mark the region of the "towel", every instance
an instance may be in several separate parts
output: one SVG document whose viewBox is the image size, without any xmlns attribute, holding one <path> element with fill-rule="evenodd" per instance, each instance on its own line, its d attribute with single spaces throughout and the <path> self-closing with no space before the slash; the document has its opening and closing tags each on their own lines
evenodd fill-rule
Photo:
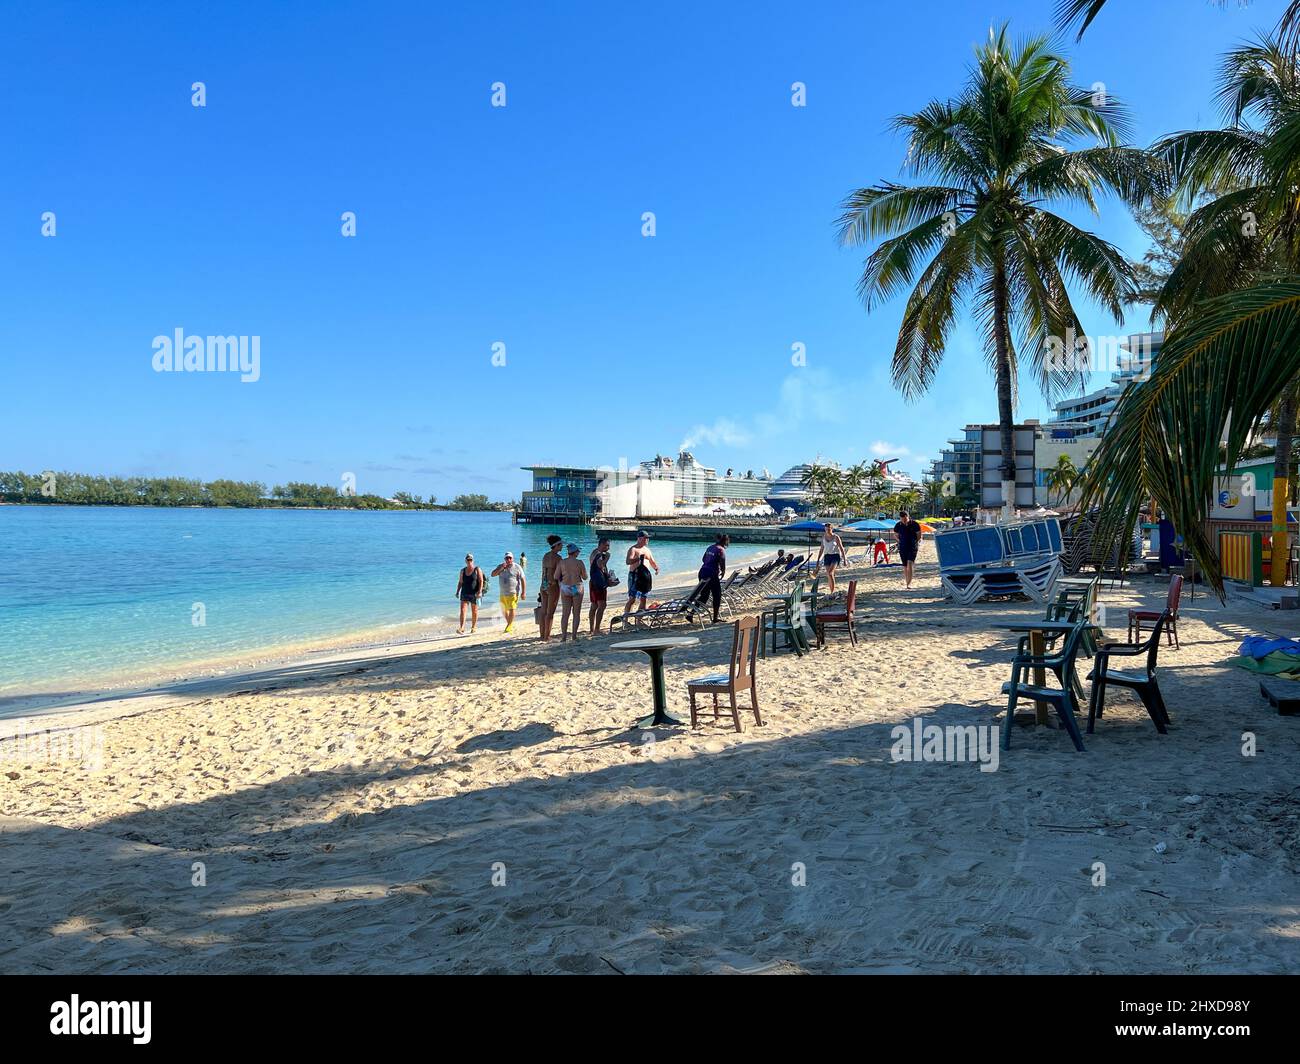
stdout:
<svg viewBox="0 0 1300 1064">
<path fill-rule="evenodd" d="M 1300 680 L 1300 658 L 1294 654 L 1280 651 L 1275 651 L 1262 658 L 1256 658 L 1248 654 L 1230 658 L 1228 663 L 1258 674 L 1275 676 L 1280 679 Z"/>
</svg>

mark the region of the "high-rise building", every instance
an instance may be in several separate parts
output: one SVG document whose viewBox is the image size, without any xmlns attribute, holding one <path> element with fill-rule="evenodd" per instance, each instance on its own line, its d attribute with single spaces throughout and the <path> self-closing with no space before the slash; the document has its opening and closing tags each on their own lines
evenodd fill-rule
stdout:
<svg viewBox="0 0 1300 1064">
<path fill-rule="evenodd" d="M 1116 357 L 1111 357 L 1111 351 L 1101 350 L 1093 353 L 1093 358 L 1113 367 L 1111 383 L 1101 389 L 1059 401 L 1054 406 L 1056 413 L 1047 423 L 1048 434 L 1055 439 L 1096 439 L 1103 435 L 1120 396 L 1129 385 L 1143 381 L 1149 375 L 1164 341 L 1164 333 L 1134 334 L 1115 346 Z"/>
</svg>

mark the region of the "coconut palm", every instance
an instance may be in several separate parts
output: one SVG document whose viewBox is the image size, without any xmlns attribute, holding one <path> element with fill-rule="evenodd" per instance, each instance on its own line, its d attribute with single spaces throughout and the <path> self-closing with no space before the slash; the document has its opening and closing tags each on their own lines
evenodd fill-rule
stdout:
<svg viewBox="0 0 1300 1064">
<path fill-rule="evenodd" d="M 1061 503 L 1073 489 L 1078 481 L 1080 473 L 1069 455 L 1064 453 L 1059 455 L 1056 464 L 1045 472 L 1045 483 L 1049 493 L 1049 499 L 1052 492 L 1057 493 L 1057 504 Z"/>
<path fill-rule="evenodd" d="M 1071 283 L 1121 321 L 1124 304 L 1137 287 L 1131 266 L 1115 246 L 1047 209 L 1049 204 L 1085 205 L 1095 211 L 1098 194 L 1111 190 L 1133 204 L 1146 201 L 1158 188 L 1157 171 L 1148 153 L 1121 145 L 1126 113 L 1116 99 L 1071 85 L 1069 63 L 1041 36 L 1013 45 L 1004 25 L 979 50 L 967 86 L 957 100 L 932 102 L 921 112 L 896 118 L 895 127 L 909 135 L 906 172 L 932 183 L 908 185 L 885 181 L 854 191 L 845 200 L 838 230 L 844 247 L 875 246 L 865 263 L 858 290 L 868 309 L 911 287 L 893 356 L 893 382 L 909 401 L 926 392 L 938 372 L 949 334 L 963 306 L 969 305 L 982 329 L 986 354 L 995 378 L 1001 434 L 1003 508 L 1008 517 L 1015 506 L 1014 410 L 1018 376 L 1025 362 L 1048 399 L 1059 388 L 1082 381 L 1085 367 L 1053 355 L 1066 335 L 1084 335 L 1068 291 Z"/>
<path fill-rule="evenodd" d="M 1110 429 L 1091 462 L 1084 501 L 1104 506 L 1103 520 L 1121 526 L 1131 521 L 1142 498 L 1150 497 L 1171 516 L 1210 581 L 1221 590 L 1217 547 L 1203 534 L 1204 505 L 1214 489 L 1221 459 L 1235 466 L 1260 419 L 1272 412 L 1278 442 L 1274 489 L 1279 501 L 1288 496 L 1291 440 L 1296 431 L 1296 376 L 1300 368 L 1300 79 L 1295 52 L 1273 37 L 1232 50 L 1225 58 L 1218 92 L 1229 122 L 1228 128 L 1176 134 L 1157 145 L 1185 201 L 1212 186 L 1226 190 L 1189 215 L 1182 257 L 1163 287 L 1156 309 L 1173 324 L 1150 382 L 1121 396 Z M 1274 530 L 1274 550 L 1284 557 L 1287 531 L 1280 520 Z M 1101 542 L 1116 530 L 1104 528 Z"/>
</svg>

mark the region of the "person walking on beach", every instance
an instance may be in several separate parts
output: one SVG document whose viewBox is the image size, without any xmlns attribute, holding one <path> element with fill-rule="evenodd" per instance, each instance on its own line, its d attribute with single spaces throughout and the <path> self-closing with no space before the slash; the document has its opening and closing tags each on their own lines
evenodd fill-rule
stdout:
<svg viewBox="0 0 1300 1064">
<path fill-rule="evenodd" d="M 832 595 L 836 592 L 835 571 L 845 554 L 843 543 L 839 535 L 835 533 L 832 525 L 828 523 L 823 526 L 823 533 L 819 553 L 818 560 L 825 568 L 829 584 L 827 593 Z"/>
<path fill-rule="evenodd" d="M 905 587 L 911 589 L 914 573 L 914 564 L 917 554 L 922 531 L 919 523 L 912 519 L 908 511 L 903 510 L 893 530 L 896 536 L 899 560 L 903 563 Z"/>
<path fill-rule="evenodd" d="M 506 552 L 502 563 L 495 567 L 491 574 L 499 579 L 499 596 L 506 625 L 505 634 L 513 634 L 516 608 L 526 592 L 526 581 L 522 567 L 515 564 L 512 552 Z"/>
<path fill-rule="evenodd" d="M 589 617 L 589 634 L 593 636 L 599 634 L 604 613 L 607 603 L 608 588 L 614 580 L 609 570 L 608 565 L 611 555 L 609 538 L 602 537 L 589 558 L 590 585 L 589 590 L 590 602 Z"/>
<path fill-rule="evenodd" d="M 659 567 L 652 554 L 648 545 L 649 533 L 641 529 L 638 534 L 634 545 L 627 550 L 626 561 L 628 568 L 628 597 L 624 610 L 624 618 L 628 616 L 634 604 L 639 601 L 638 612 L 646 607 L 649 593 L 653 585 L 652 569 L 654 574 L 659 574 Z"/>
<path fill-rule="evenodd" d="M 486 580 L 482 571 L 475 563 L 472 554 L 466 554 L 464 568 L 459 571 L 455 594 L 459 602 L 459 626 L 456 634 L 464 634 L 465 613 L 468 604 L 471 612 L 471 635 L 476 632 L 478 616 L 478 604 L 486 589 Z"/>
<path fill-rule="evenodd" d="M 557 572 L 562 603 L 561 626 L 561 643 L 568 638 L 570 630 L 570 617 L 572 617 L 572 638 L 576 643 L 578 639 L 585 582 L 588 578 L 588 573 L 585 565 L 579 556 L 580 549 L 575 543 L 569 543 L 566 548 L 568 557 L 558 563 Z"/>
<path fill-rule="evenodd" d="M 707 585 L 702 593 L 712 598 L 712 620 L 715 624 L 719 622 L 722 591 L 722 580 L 726 574 L 726 548 L 730 542 L 729 535 L 724 533 L 717 536 L 715 543 L 706 549 L 698 575 Z"/>
<path fill-rule="evenodd" d="M 554 533 L 546 537 L 551 549 L 543 556 L 542 569 L 542 583 L 539 592 L 538 626 L 541 641 L 549 641 L 554 617 L 560 596 L 560 590 L 556 571 L 561 559 L 562 538 Z"/>
</svg>

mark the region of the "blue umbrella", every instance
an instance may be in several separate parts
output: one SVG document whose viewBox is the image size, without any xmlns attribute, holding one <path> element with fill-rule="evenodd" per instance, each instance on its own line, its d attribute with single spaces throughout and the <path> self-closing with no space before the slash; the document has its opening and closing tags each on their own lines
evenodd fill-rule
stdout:
<svg viewBox="0 0 1300 1064">
<path fill-rule="evenodd" d="M 809 520 L 805 520 L 784 526 L 784 531 L 795 532 L 817 532 L 822 531 L 826 522 Z"/>
<path fill-rule="evenodd" d="M 850 529 L 862 531 L 889 531 L 893 529 L 893 524 L 887 521 L 875 519 L 868 519 L 853 522 L 843 527 Z"/>
</svg>

